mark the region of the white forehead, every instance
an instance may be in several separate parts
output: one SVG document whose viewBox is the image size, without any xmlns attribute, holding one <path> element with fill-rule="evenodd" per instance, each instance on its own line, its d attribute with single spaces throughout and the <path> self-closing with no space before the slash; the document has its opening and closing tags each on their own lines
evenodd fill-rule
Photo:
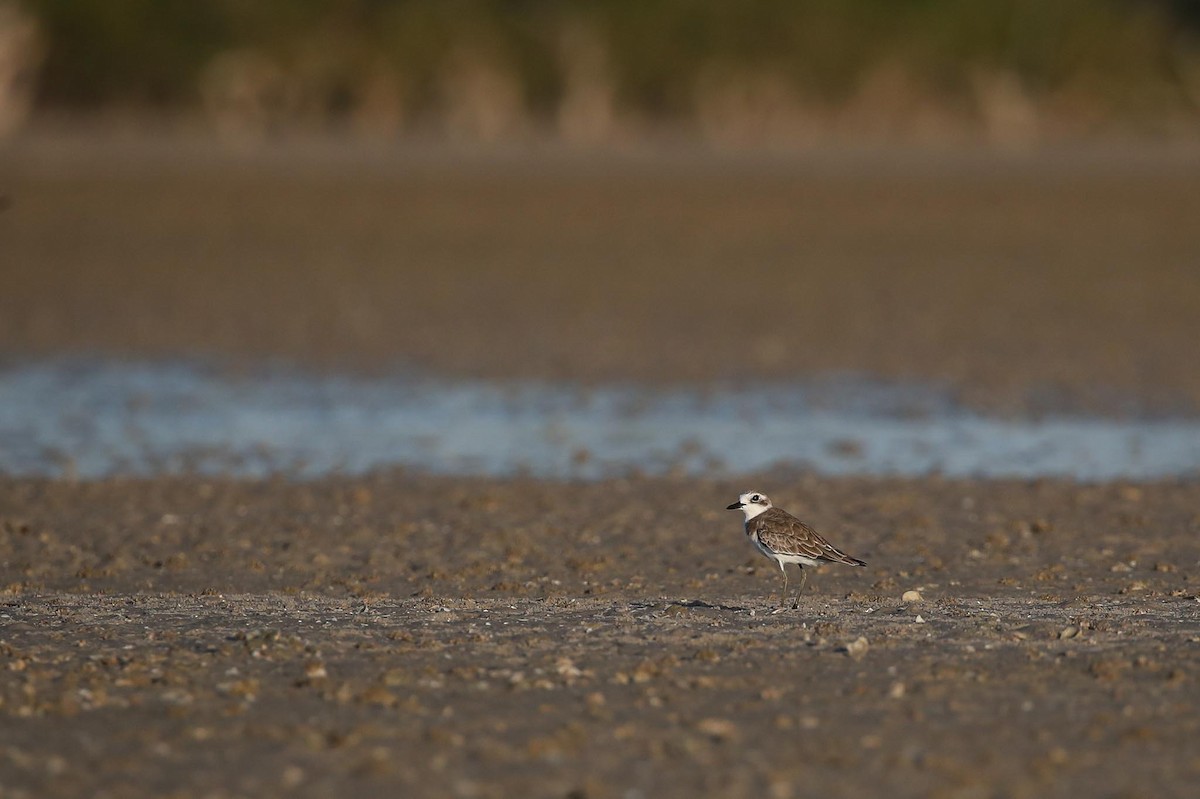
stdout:
<svg viewBox="0 0 1200 799">
<path fill-rule="evenodd" d="M 753 498 L 757 498 L 757 504 L 769 503 L 768 497 L 763 493 L 759 491 L 749 491 L 740 495 L 739 501 L 744 504 L 751 504 L 755 502 Z"/>
</svg>

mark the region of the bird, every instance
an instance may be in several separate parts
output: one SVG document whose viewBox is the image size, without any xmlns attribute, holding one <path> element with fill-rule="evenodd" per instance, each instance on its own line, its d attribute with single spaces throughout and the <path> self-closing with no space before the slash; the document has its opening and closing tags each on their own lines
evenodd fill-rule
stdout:
<svg viewBox="0 0 1200 799">
<path fill-rule="evenodd" d="M 740 495 L 738 501 L 727 506 L 726 510 L 742 510 L 745 516 L 744 529 L 752 544 L 765 556 L 777 562 L 783 574 L 783 604 L 786 604 L 788 579 L 785 564 L 796 563 L 801 570 L 802 582 L 797 591 L 797 602 L 807 576 L 803 569 L 805 565 L 814 566 L 821 562 L 832 562 L 855 566 L 866 566 L 866 562 L 850 556 L 830 544 L 810 526 L 787 512 L 774 506 L 766 495 L 757 491 L 749 491 Z"/>
</svg>

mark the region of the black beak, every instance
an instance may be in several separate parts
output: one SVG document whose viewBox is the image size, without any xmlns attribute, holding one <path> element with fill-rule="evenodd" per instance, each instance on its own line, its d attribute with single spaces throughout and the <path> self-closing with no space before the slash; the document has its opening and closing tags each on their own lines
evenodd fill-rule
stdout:
<svg viewBox="0 0 1200 799">
<path fill-rule="evenodd" d="M 734 510 L 739 509 L 743 507 L 743 503 L 739 501 L 729 505 L 726 509 L 729 510 Z"/>
</svg>

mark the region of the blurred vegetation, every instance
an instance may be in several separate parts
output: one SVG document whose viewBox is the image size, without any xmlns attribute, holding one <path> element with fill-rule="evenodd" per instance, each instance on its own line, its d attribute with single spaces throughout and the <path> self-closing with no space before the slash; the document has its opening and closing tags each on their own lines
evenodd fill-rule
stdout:
<svg viewBox="0 0 1200 799">
<path fill-rule="evenodd" d="M 671 122 L 696 123 L 727 139 L 773 129 L 783 136 L 802 135 L 814 119 L 838 119 L 834 127 L 940 124 L 963 120 L 1014 134 L 1059 124 L 1085 131 L 1114 123 L 1149 128 L 1192 123 L 1200 106 L 1200 4 L 1189 0 L 762 0 L 608 0 L 207 0 L 16 0 L 37 23 L 41 44 L 34 109 L 188 111 L 200 108 L 230 130 L 260 131 L 291 124 L 353 123 L 385 134 L 431 127 L 485 139 L 548 125 L 581 138 L 614 136 L 633 126 Z"/>
</svg>

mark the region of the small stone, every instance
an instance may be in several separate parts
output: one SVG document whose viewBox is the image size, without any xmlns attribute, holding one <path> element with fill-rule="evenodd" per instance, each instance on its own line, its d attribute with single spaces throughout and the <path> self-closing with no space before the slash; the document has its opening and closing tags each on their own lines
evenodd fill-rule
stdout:
<svg viewBox="0 0 1200 799">
<path fill-rule="evenodd" d="M 283 771 L 281 775 L 281 782 L 285 788 L 295 788 L 302 784 L 305 778 L 305 772 L 300 767 L 293 765 L 289 765 Z"/>
<path fill-rule="evenodd" d="M 845 651 L 851 658 L 857 660 L 862 658 L 867 652 L 869 648 L 869 642 L 867 638 L 861 636 L 845 645 Z"/>
<path fill-rule="evenodd" d="M 628 723 L 614 728 L 612 734 L 614 739 L 618 741 L 626 741 L 634 739 L 638 732 L 638 728 L 636 724 Z"/>
<path fill-rule="evenodd" d="M 394 687 L 404 685 L 409 681 L 407 673 L 403 670 L 398 668 L 393 668 L 384 673 L 381 679 L 382 684 L 388 687 Z"/>
<path fill-rule="evenodd" d="M 902 598 L 902 602 L 909 603 L 915 603 L 923 601 L 922 595 L 917 590 L 908 590 L 903 593 Z"/>
<path fill-rule="evenodd" d="M 916 624 L 922 624 L 926 623 L 926 621 L 923 617 L 922 615 L 918 614 L 915 619 Z"/>
<path fill-rule="evenodd" d="M 904 697 L 906 692 L 906 688 L 903 682 L 896 681 L 892 684 L 888 693 L 889 697 L 893 699 L 900 699 Z"/>
<path fill-rule="evenodd" d="M 777 778 L 772 780 L 769 787 L 769 796 L 773 799 L 791 799 L 794 795 L 794 789 L 791 782 L 783 778 Z"/>
<path fill-rule="evenodd" d="M 1140 502 L 1143 497 L 1143 492 L 1140 488 L 1133 486 L 1123 486 L 1118 491 L 1120 498 L 1128 502 L 1135 503 Z"/>
<path fill-rule="evenodd" d="M 1061 640 L 1074 638 L 1078 636 L 1081 630 L 1075 625 L 1071 625 L 1060 630 L 1057 637 Z"/>
<path fill-rule="evenodd" d="M 725 740 L 734 738 L 738 735 L 738 730 L 735 724 L 727 719 L 713 718 L 707 718 L 700 721 L 697 725 L 697 730 L 717 740 Z"/>
<path fill-rule="evenodd" d="M 571 658 L 563 656 L 558 658 L 555 665 L 555 669 L 559 676 L 569 681 L 577 678 L 583 676 L 583 671 L 577 667 Z"/>
<path fill-rule="evenodd" d="M 386 707 L 393 707 L 398 704 L 398 700 L 394 694 L 382 685 L 371 685 L 359 694 L 358 701 L 370 705 L 376 705 Z"/>
</svg>

